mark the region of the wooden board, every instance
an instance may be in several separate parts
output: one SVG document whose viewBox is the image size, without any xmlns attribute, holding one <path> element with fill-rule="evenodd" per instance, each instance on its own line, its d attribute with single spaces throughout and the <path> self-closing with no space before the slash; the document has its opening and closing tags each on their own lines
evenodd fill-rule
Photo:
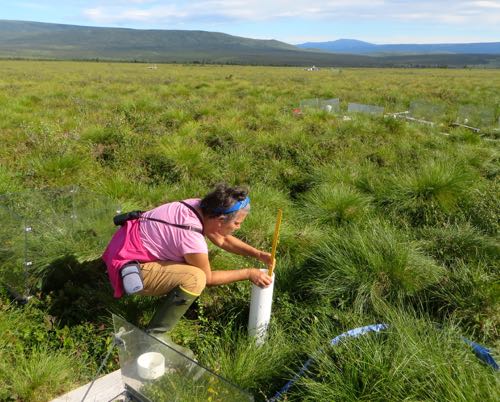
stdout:
<svg viewBox="0 0 500 402">
<path fill-rule="evenodd" d="M 101 377 L 96 380 L 85 399 L 85 402 L 100 402 L 123 401 L 125 400 L 124 392 L 125 390 L 121 375 L 121 371 L 120 369 Z M 52 402 L 81 402 L 91 383 L 85 385 L 78 388 L 51 401 Z"/>
</svg>

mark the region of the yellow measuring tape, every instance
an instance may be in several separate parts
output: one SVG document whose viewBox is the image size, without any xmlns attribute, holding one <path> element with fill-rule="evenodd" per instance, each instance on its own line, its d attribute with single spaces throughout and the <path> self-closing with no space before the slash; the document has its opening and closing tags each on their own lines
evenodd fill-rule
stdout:
<svg viewBox="0 0 500 402">
<path fill-rule="evenodd" d="M 272 276 L 274 268 L 275 268 L 275 260 L 276 252 L 279 236 L 280 227 L 282 219 L 282 210 L 280 209 L 279 208 L 278 212 L 275 228 L 272 245 L 271 258 L 271 264 L 268 268 L 268 276 Z"/>
</svg>

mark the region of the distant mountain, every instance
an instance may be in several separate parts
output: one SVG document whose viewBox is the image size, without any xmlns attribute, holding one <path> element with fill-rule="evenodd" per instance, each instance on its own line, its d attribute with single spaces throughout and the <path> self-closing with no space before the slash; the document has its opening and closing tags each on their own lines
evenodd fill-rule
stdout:
<svg viewBox="0 0 500 402">
<path fill-rule="evenodd" d="M 406 54 L 408 55 L 425 54 L 500 54 L 500 42 L 478 43 L 446 44 L 394 44 L 378 45 L 352 39 L 340 39 L 335 41 L 323 42 L 307 42 L 296 46 L 303 49 L 314 49 L 336 53 L 363 54 Z"/>
<path fill-rule="evenodd" d="M 369 53 L 378 46 L 370 43 L 352 39 L 338 39 L 340 40 L 325 42 L 309 42 L 297 45 L 296 46 L 300 48 L 307 49 L 315 49 L 333 52 L 342 53 Z"/>
<path fill-rule="evenodd" d="M 366 54 L 350 54 L 353 48 L 368 48 L 376 46 L 365 42 L 346 40 L 342 41 L 343 50 L 334 54 L 320 50 L 303 49 L 277 40 L 259 40 L 240 37 L 214 32 L 178 30 L 139 30 L 135 29 L 92 27 L 20 21 L 0 20 L 0 58 L 72 60 L 124 61 L 182 63 L 242 64 L 287 66 L 382 67 L 398 67 L 429 66 L 433 67 L 478 66 L 500 67 L 500 56 L 470 55 L 403 56 L 373 57 Z"/>
</svg>

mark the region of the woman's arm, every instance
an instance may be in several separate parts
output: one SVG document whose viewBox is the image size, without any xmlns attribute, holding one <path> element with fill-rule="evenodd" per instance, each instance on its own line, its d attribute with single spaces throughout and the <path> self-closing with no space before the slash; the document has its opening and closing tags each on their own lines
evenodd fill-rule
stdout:
<svg viewBox="0 0 500 402">
<path fill-rule="evenodd" d="M 207 236 L 213 244 L 229 252 L 236 254 L 255 258 L 263 262 L 268 266 L 271 264 L 271 254 L 257 249 L 251 246 L 235 237 L 231 235 L 223 236 L 219 234 L 215 233 Z"/>
<path fill-rule="evenodd" d="M 191 254 L 185 254 L 184 257 L 186 261 L 189 265 L 195 266 L 203 270 L 206 276 L 206 284 L 209 286 L 222 285 L 244 280 L 249 280 L 256 285 L 261 287 L 265 287 L 271 284 L 272 280 L 267 274 L 255 268 L 249 268 L 221 271 L 212 271 L 210 265 L 209 259 L 207 254 L 199 253 L 193 253 Z"/>
</svg>

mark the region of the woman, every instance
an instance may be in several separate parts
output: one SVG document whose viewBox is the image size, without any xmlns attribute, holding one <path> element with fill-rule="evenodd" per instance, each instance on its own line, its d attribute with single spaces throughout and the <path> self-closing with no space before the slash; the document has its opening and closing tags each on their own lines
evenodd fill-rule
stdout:
<svg viewBox="0 0 500 402">
<path fill-rule="evenodd" d="M 268 287 L 272 281 L 268 274 L 256 268 L 247 268 L 224 271 L 212 271 L 208 256 L 207 238 L 215 245 L 229 252 L 258 259 L 268 266 L 271 264 L 271 254 L 257 249 L 234 237 L 232 233 L 241 227 L 250 209 L 250 202 L 247 189 L 238 187 L 234 188 L 221 184 L 202 199 L 189 199 L 179 202 L 167 203 L 142 214 L 136 219 L 128 220 L 114 235 L 103 256 L 114 291 L 114 297 L 121 297 L 125 292 L 123 285 L 138 272 L 142 278 L 142 287 L 139 282 L 137 294 L 152 296 L 166 295 L 165 301 L 155 313 L 148 327 L 149 333 L 163 339 L 166 332 L 170 330 L 204 289 L 206 285 L 210 286 L 227 284 L 243 280 L 249 280 L 257 286 Z"/>
</svg>

